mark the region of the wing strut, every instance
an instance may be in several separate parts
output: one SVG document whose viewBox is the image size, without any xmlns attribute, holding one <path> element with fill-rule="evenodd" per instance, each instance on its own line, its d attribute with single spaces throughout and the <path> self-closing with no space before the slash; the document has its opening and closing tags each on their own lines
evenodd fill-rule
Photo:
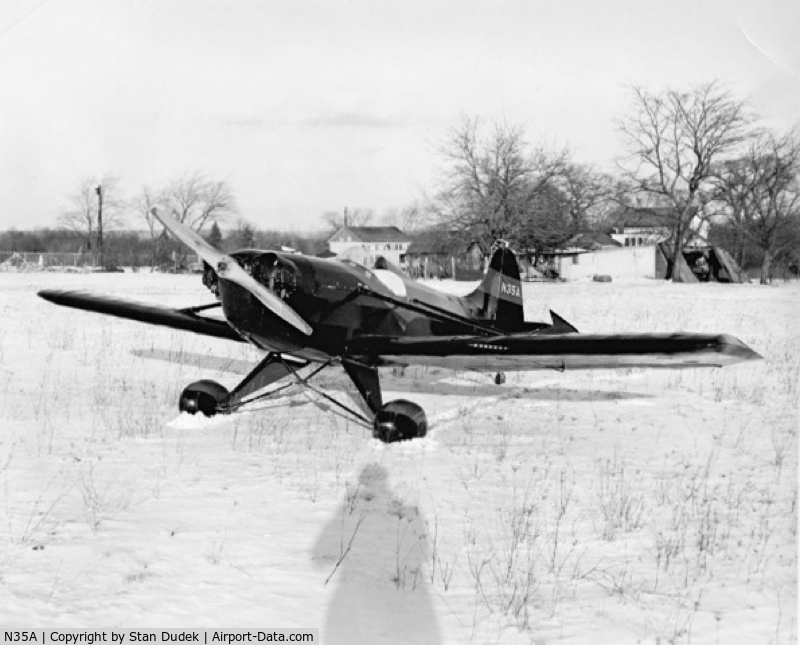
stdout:
<svg viewBox="0 0 800 645">
<path fill-rule="evenodd" d="M 486 335 L 495 336 L 501 336 L 510 334 L 507 331 L 494 327 L 480 323 L 475 320 L 464 317 L 419 300 L 414 300 L 414 304 L 379 293 L 367 287 L 362 285 L 355 291 L 360 295 L 366 295 L 427 316 L 443 322 L 454 322 L 459 323 L 474 330 L 479 331 Z"/>
<path fill-rule="evenodd" d="M 271 352 L 241 381 L 219 405 L 220 411 L 229 412 L 234 410 L 242 405 L 245 398 L 294 372 L 295 369 L 300 369 L 308 365 L 307 361 L 284 357 L 277 353 Z M 271 391 L 268 395 L 272 395 L 276 391 Z"/>
<path fill-rule="evenodd" d="M 295 384 L 291 382 L 244 401 L 244 399 L 267 386 L 291 375 L 296 383 L 311 390 L 363 422 L 371 425 L 371 421 L 361 414 L 340 402 L 319 388 L 309 383 L 310 379 L 332 364 L 333 360 L 323 363 L 308 375 L 304 377 L 299 374 L 298 370 L 308 366 L 310 362 L 285 356 L 279 353 L 271 352 L 217 405 L 217 412 L 225 414 L 235 412 L 241 407 L 263 399 L 269 398 Z M 361 392 L 359 381 L 352 377 Z M 378 385 L 377 396 L 380 401 L 380 390 Z M 377 370 L 375 370 L 375 382 L 377 385 Z M 366 396 L 362 393 L 366 401 Z"/>
</svg>

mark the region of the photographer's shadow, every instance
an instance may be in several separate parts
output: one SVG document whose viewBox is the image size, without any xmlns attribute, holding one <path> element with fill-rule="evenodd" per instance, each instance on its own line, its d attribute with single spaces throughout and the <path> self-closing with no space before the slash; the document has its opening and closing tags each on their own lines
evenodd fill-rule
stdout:
<svg viewBox="0 0 800 645">
<path fill-rule="evenodd" d="M 428 553 L 427 526 L 417 507 L 406 505 L 389 491 L 386 470 L 380 465 L 370 464 L 363 469 L 357 486 L 349 491 L 337 513 L 328 523 L 316 543 L 312 557 L 316 565 L 328 571 L 326 583 L 335 587 L 321 633 L 321 641 L 328 645 L 348 644 L 354 642 L 436 644 L 442 642 L 432 599 L 427 588 L 425 561 Z"/>
</svg>

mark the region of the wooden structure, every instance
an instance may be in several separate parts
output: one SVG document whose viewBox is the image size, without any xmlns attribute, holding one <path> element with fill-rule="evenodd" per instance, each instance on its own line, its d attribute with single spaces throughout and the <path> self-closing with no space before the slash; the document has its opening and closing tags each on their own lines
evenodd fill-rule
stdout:
<svg viewBox="0 0 800 645">
<path fill-rule="evenodd" d="M 406 264 L 409 275 L 416 278 L 450 278 L 458 280 L 476 280 L 482 278 L 484 271 L 484 267 L 489 250 L 477 241 L 466 243 L 460 243 L 433 238 L 423 235 L 414 240 L 408 249 L 406 256 Z"/>
</svg>

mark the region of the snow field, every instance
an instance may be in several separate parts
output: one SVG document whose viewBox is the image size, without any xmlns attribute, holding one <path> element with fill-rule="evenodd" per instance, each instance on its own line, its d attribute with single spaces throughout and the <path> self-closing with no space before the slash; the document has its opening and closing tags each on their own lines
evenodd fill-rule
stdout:
<svg viewBox="0 0 800 645">
<path fill-rule="evenodd" d="M 730 332 L 762 354 L 766 360 L 719 370 L 556 372 L 510 373 L 506 386 L 494 386 L 491 376 L 420 368 L 384 373 L 384 398 L 408 397 L 426 408 L 432 431 L 424 440 L 386 446 L 372 439 L 368 428 L 341 415 L 321 398 L 299 391 L 229 418 L 204 419 L 177 416 L 176 399 L 187 382 L 211 377 L 231 387 L 260 354 L 240 345 L 53 306 L 34 296 L 40 288 L 84 288 L 183 307 L 210 300 L 197 276 L 0 274 L 0 624 L 75 627 L 321 627 L 324 643 L 782 643 L 796 640 L 796 511 L 800 287 L 796 285 L 675 285 L 653 281 L 525 285 L 526 316 L 546 320 L 551 308 L 583 331 Z M 329 369 L 320 380 L 345 402 L 355 391 L 341 374 Z"/>
</svg>

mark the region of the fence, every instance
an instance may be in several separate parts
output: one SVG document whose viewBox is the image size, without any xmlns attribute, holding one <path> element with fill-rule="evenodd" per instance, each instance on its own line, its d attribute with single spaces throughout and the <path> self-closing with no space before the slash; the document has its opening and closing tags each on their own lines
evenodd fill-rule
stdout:
<svg viewBox="0 0 800 645">
<path fill-rule="evenodd" d="M 0 252 L 0 271 L 56 271 L 97 270 L 94 254 L 76 252 L 72 253 L 7 252 Z M 150 257 L 143 255 L 131 255 L 127 257 L 120 257 L 117 261 L 131 267 L 150 267 Z M 200 263 L 198 256 L 189 254 L 182 263 L 183 270 L 197 270 Z M 154 268 L 164 271 L 178 271 L 182 268 L 177 266 L 177 260 L 173 259 L 174 261 Z"/>
</svg>

